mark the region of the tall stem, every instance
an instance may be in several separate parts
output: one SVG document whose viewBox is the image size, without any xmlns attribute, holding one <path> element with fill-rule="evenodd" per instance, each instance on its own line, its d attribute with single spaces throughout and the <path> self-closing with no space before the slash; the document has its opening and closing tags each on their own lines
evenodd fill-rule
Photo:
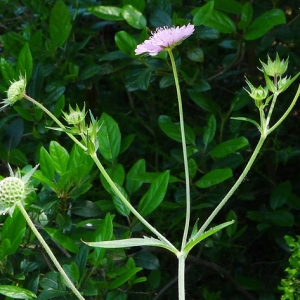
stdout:
<svg viewBox="0 0 300 300">
<path fill-rule="evenodd" d="M 18 206 L 26 221 L 29 226 L 39 241 L 42 245 L 52 261 L 67 284 L 68 286 L 73 292 L 77 297 L 79 299 L 83 300 L 85 299 L 76 288 L 65 272 L 56 258 L 50 248 L 32 222 L 27 212 L 22 204 L 19 204 Z"/>
<path fill-rule="evenodd" d="M 178 296 L 179 300 L 184 300 L 185 298 L 185 259 L 186 259 L 185 255 L 181 252 L 177 255 L 178 259 Z"/>
<path fill-rule="evenodd" d="M 214 218 L 222 208 L 237 189 L 242 182 L 245 178 L 253 164 L 266 138 L 267 137 L 262 134 L 254 151 L 241 175 L 235 183 L 230 190 L 219 204 L 214 210 L 199 230 L 195 238 L 203 234 L 206 229 L 212 221 Z"/>
<path fill-rule="evenodd" d="M 186 142 L 183 113 L 182 102 L 180 87 L 179 83 L 177 70 L 175 60 L 172 51 L 172 49 L 168 49 L 168 53 L 171 61 L 175 83 L 177 94 L 179 114 L 181 135 L 183 155 L 184 167 L 185 178 L 186 190 L 186 215 L 184 231 L 182 241 L 181 249 L 183 250 L 186 244 L 189 227 L 190 219 L 190 209 L 191 205 L 190 200 L 190 183 L 188 165 Z"/>
<path fill-rule="evenodd" d="M 37 106 L 41 109 L 66 133 L 73 141 L 85 151 L 87 150 L 87 148 L 71 134 L 65 131 L 66 129 L 66 127 L 47 109 L 41 104 L 37 101 L 26 94 L 23 94 L 23 97 L 31 102 Z"/>
<path fill-rule="evenodd" d="M 108 174 L 95 153 L 92 153 L 91 156 L 101 173 L 107 181 L 114 192 L 121 200 L 139 221 L 153 233 L 162 241 L 167 245 L 168 245 L 170 250 L 174 253 L 176 253 L 179 251 L 173 246 L 174 245 L 170 242 L 161 234 L 149 223 L 148 223 L 130 203 L 124 196 L 117 187 Z"/>
</svg>

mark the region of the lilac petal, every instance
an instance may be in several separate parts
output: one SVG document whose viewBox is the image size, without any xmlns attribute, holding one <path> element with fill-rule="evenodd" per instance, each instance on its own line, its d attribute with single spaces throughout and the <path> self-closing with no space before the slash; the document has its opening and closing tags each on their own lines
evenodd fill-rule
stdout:
<svg viewBox="0 0 300 300">
<path fill-rule="evenodd" d="M 152 32 L 150 38 L 142 43 L 143 44 L 138 45 L 135 51 L 135 55 L 146 53 L 152 56 L 156 55 L 160 52 L 167 48 L 171 48 L 179 44 L 185 39 L 191 35 L 194 31 L 194 25 L 190 24 L 186 26 L 178 27 L 173 27 L 169 28 L 166 26 L 161 28 L 157 28 L 155 32 Z"/>
</svg>

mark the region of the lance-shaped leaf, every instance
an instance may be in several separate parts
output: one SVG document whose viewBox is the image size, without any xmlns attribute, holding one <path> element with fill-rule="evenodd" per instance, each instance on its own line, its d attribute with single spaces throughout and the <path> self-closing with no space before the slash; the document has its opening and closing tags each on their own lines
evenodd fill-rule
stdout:
<svg viewBox="0 0 300 300">
<path fill-rule="evenodd" d="M 226 227 L 234 223 L 234 220 L 227 222 L 224 223 L 214 227 L 203 233 L 199 235 L 199 232 L 190 238 L 184 249 L 184 251 L 187 255 L 193 247 L 203 240 L 217 232 Z"/>
<path fill-rule="evenodd" d="M 140 246 L 138 247 L 145 246 L 154 246 L 164 248 L 176 254 L 178 251 L 175 247 L 170 244 L 170 245 L 167 244 L 159 240 L 152 237 L 148 237 L 144 236 L 143 238 L 134 238 L 118 240 L 107 241 L 91 242 L 83 242 L 92 247 L 109 248 L 124 248 L 133 247 Z"/>
</svg>

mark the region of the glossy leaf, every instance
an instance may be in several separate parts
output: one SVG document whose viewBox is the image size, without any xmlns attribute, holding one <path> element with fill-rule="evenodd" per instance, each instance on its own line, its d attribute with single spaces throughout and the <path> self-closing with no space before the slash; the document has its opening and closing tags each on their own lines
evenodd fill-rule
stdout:
<svg viewBox="0 0 300 300">
<path fill-rule="evenodd" d="M 79 249 L 78 250 L 78 246 L 75 241 L 58 230 L 54 228 L 46 227 L 44 229 L 56 242 L 69 251 L 75 253 L 77 253 Z"/>
<path fill-rule="evenodd" d="M 283 206 L 287 201 L 291 194 L 292 190 L 292 186 L 290 181 L 286 181 L 282 183 L 281 183 L 275 187 L 273 191 L 272 192 L 270 199 L 270 205 L 273 210 L 275 210 Z"/>
<path fill-rule="evenodd" d="M 124 20 L 124 18 L 121 13 L 121 8 L 113 6 L 96 6 L 94 7 L 88 8 L 88 12 L 89 11 L 93 14 L 99 18 L 110 21 L 115 21 Z"/>
<path fill-rule="evenodd" d="M 12 217 L 8 217 L 5 221 L 2 228 L 1 235 L 1 239 L 3 240 L 7 239 L 10 241 L 9 246 L 6 253 L 5 252 L 5 256 L 10 255 L 16 252 L 19 247 L 22 240 L 24 236 L 26 228 L 26 222 L 22 214 L 19 209 L 15 209 Z"/>
<path fill-rule="evenodd" d="M 214 1 L 210 1 L 194 11 L 193 23 L 196 27 L 197 26 L 204 24 L 207 19 L 209 18 L 213 11 L 214 5 Z"/>
<path fill-rule="evenodd" d="M 128 4 L 124 6 L 121 11 L 121 14 L 129 25 L 137 29 L 141 29 L 145 28 L 147 23 L 145 18 L 140 11 L 130 4 Z"/>
<path fill-rule="evenodd" d="M 290 227 L 294 226 L 295 220 L 294 216 L 291 212 L 287 211 L 275 211 L 270 215 L 270 219 L 274 225 L 280 226 L 283 227 Z"/>
<path fill-rule="evenodd" d="M 227 13 L 236 14 L 240 14 L 240 13 L 242 9 L 242 4 L 235 0 L 225 0 L 227 1 L 221 0 L 214 0 L 214 7 Z"/>
<path fill-rule="evenodd" d="M 40 152 L 40 169 L 45 177 L 52 181 L 54 178 L 55 171 L 54 166 L 52 162 L 52 159 L 50 155 L 44 147 L 41 147 Z"/>
<path fill-rule="evenodd" d="M 60 1 L 56 1 L 54 6 L 51 11 L 50 16 L 49 27 L 51 40 L 54 44 L 56 47 L 60 47 L 65 44 L 69 36 L 71 29 L 71 19 L 70 14 L 66 5 L 63 1 L 59 0 Z"/>
<path fill-rule="evenodd" d="M 233 176 L 231 169 L 227 168 L 223 168 L 225 169 L 217 169 L 210 171 L 204 175 L 201 179 L 196 182 L 196 186 L 200 188 L 208 188 L 216 185 L 224 181 Z"/>
<path fill-rule="evenodd" d="M 14 69 L 10 63 L 2 57 L 0 59 L 0 68 L 3 78 L 8 86 L 10 86 L 11 82 L 18 79 L 18 75 L 16 76 Z"/>
<path fill-rule="evenodd" d="M 133 255 L 133 258 L 136 264 L 136 265 L 148 270 L 155 270 L 159 268 L 159 261 L 157 257 L 153 254 L 151 252 L 145 251 L 144 252 L 143 250 L 138 252 Z"/>
<path fill-rule="evenodd" d="M 129 5 L 131 5 L 141 12 L 144 10 L 146 5 L 145 0 L 122 0 L 123 5 L 131 4 Z"/>
<path fill-rule="evenodd" d="M 22 76 L 26 78 L 26 79 L 28 82 L 31 77 L 33 68 L 33 64 L 31 52 L 29 46 L 27 42 L 21 50 L 19 54 L 17 62 L 16 71 L 18 74 L 22 74 Z"/>
<path fill-rule="evenodd" d="M 141 215 L 144 216 L 148 215 L 158 207 L 164 198 L 167 190 L 167 188 L 169 181 L 169 171 L 165 171 L 165 172 L 161 174 L 152 182 L 150 187 L 146 193 L 142 198 L 139 203 L 138 210 Z"/>
<path fill-rule="evenodd" d="M 205 20 L 203 24 L 207 26 L 209 26 L 217 30 L 221 33 L 234 33 L 236 30 L 235 23 L 225 14 L 219 11 L 213 10 L 207 19 Z"/>
<path fill-rule="evenodd" d="M 143 269 L 139 267 L 135 267 L 135 268 L 128 270 L 126 270 L 126 272 L 120 276 L 111 283 L 108 288 L 110 290 L 116 289 L 125 283 L 131 278 L 138 272 L 142 270 Z"/>
<path fill-rule="evenodd" d="M 147 90 L 149 86 L 151 78 L 152 72 L 152 70 L 148 68 L 136 68 L 127 72 L 126 77 L 125 85 L 127 90 L 130 92 L 138 90 Z"/>
<path fill-rule="evenodd" d="M 211 156 L 215 158 L 221 158 L 226 156 L 240 149 L 245 147 L 249 144 L 248 140 L 244 137 L 240 137 L 234 139 L 228 140 L 214 147 L 210 153 Z"/>
<path fill-rule="evenodd" d="M 107 160 L 111 162 L 115 161 L 118 156 L 120 150 L 121 140 L 121 135 L 118 124 L 117 124 L 115 120 L 107 114 L 103 113 L 100 118 L 99 123 L 101 126 L 101 128 L 98 134 L 99 148 L 99 150 L 102 156 Z"/>
<path fill-rule="evenodd" d="M 257 39 L 261 37 L 267 32 L 277 25 L 284 24 L 286 23 L 285 15 L 283 11 L 279 9 L 274 9 L 264 13 L 254 20 L 250 26 L 248 28 L 244 36 L 245 40 L 253 40 Z"/>
<path fill-rule="evenodd" d="M 211 114 L 208 119 L 207 121 L 207 125 L 205 128 L 203 136 L 203 142 L 205 146 L 206 147 L 213 139 L 215 135 L 216 129 L 216 119 L 214 114 Z"/>
<path fill-rule="evenodd" d="M 6 130 L 2 138 L 2 144 L 4 148 L 5 149 L 9 151 L 10 151 L 16 147 L 20 142 L 22 138 L 24 129 L 24 121 L 20 118 L 16 118 L 18 119 L 13 120 Z"/>
<path fill-rule="evenodd" d="M 122 215 L 126 217 L 128 217 L 130 213 L 130 210 L 119 197 L 115 194 L 112 195 L 114 205 L 118 212 Z M 119 186 L 117 186 L 119 190 L 126 199 L 128 200 L 129 198 L 126 191 L 123 187 Z"/>
<path fill-rule="evenodd" d="M 137 175 L 146 171 L 146 164 L 144 159 L 140 159 L 133 165 L 127 173 L 126 178 L 126 187 L 127 191 L 131 194 L 138 190 L 142 184 L 143 183 L 142 180 L 138 180 L 138 176 Z"/>
<path fill-rule="evenodd" d="M 128 55 L 133 56 L 135 55 L 134 50 L 136 49 L 137 43 L 135 39 L 129 34 L 125 31 L 118 31 L 115 36 L 115 40 L 116 44 L 120 50 L 124 53 Z"/>
<path fill-rule="evenodd" d="M 217 114 L 219 110 L 220 109 L 218 104 L 211 99 L 207 97 L 204 93 L 202 93 L 196 89 L 189 89 L 188 92 L 189 95 L 192 100 L 200 107 L 204 110 L 210 112 L 214 114 Z"/>
<path fill-rule="evenodd" d="M 238 24 L 238 28 L 242 30 L 248 27 L 252 20 L 253 13 L 253 9 L 251 3 L 249 2 L 245 2 L 242 7 L 241 16 L 241 18 Z"/>
<path fill-rule="evenodd" d="M 55 141 L 51 141 L 49 148 L 50 155 L 52 160 L 52 164 L 53 164 L 56 171 L 59 175 L 60 175 L 64 174 L 67 170 L 68 162 L 69 158 L 69 154 L 67 150 L 58 143 Z"/>
<path fill-rule="evenodd" d="M 13 299 L 24 299 L 33 298 L 37 298 L 37 296 L 32 292 L 28 290 L 17 286 L 9 285 L 0 285 L 0 294 L 4 295 Z"/>
<path fill-rule="evenodd" d="M 198 47 L 199 48 L 194 48 L 188 51 L 187 55 L 189 59 L 193 61 L 200 62 L 202 63 L 204 60 L 204 54 L 203 49 Z"/>
<path fill-rule="evenodd" d="M 159 117 L 158 122 L 159 126 L 164 133 L 169 137 L 174 140 L 178 142 L 182 142 L 181 136 L 180 125 L 179 123 L 174 123 L 172 122 L 170 117 L 168 116 L 163 115 Z M 195 145 L 195 136 L 193 131 L 189 126 L 185 124 L 185 130 L 186 140 L 187 144 L 190 144 Z"/>
</svg>

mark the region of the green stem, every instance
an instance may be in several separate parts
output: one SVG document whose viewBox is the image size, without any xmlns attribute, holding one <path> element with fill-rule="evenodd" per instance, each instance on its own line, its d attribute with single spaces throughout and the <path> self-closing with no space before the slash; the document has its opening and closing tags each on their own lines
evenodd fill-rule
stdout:
<svg viewBox="0 0 300 300">
<path fill-rule="evenodd" d="M 46 108 L 40 103 L 26 94 L 23 94 L 23 97 L 31 102 L 37 106 L 41 109 L 57 124 L 72 140 L 85 151 L 87 150 L 87 148 L 71 134 L 67 132 L 65 132 L 66 128 L 55 116 L 54 114 L 53 114 Z"/>
<path fill-rule="evenodd" d="M 101 173 L 107 181 L 114 192 L 120 199 L 139 221 L 153 233 L 163 242 L 169 247 L 169 250 L 176 254 L 179 251 L 173 246 L 174 245 L 170 242 L 161 234 L 149 223 L 142 217 L 139 213 L 130 203 L 124 196 L 117 187 L 108 174 L 95 153 L 92 153 L 91 156 Z"/>
<path fill-rule="evenodd" d="M 186 189 L 186 217 L 184 231 L 182 241 L 181 249 L 183 250 L 186 244 L 189 227 L 190 219 L 190 210 L 191 205 L 190 200 L 190 183 L 188 165 L 186 142 L 183 113 L 182 102 L 180 87 L 179 83 L 177 70 L 175 60 L 172 51 L 172 49 L 168 49 L 168 53 L 170 57 L 172 67 L 174 76 L 175 83 L 177 94 L 178 104 L 180 123 L 180 127 L 182 143 L 183 156 L 184 166 L 185 179 Z"/>
<path fill-rule="evenodd" d="M 185 259 L 186 259 L 185 255 L 181 252 L 177 255 L 178 259 L 178 297 L 179 300 L 184 300 L 185 298 Z"/>
<path fill-rule="evenodd" d="M 267 137 L 262 134 L 254 151 L 241 175 L 235 183 L 230 190 L 219 204 L 214 210 L 199 230 L 195 237 L 196 238 L 202 234 L 203 234 L 206 229 L 212 221 L 214 218 L 227 202 L 245 178 L 253 164 L 266 138 Z"/>
<path fill-rule="evenodd" d="M 76 288 L 67 275 L 54 255 L 50 248 L 32 222 L 27 212 L 22 204 L 18 204 L 18 206 L 26 221 L 29 226 L 39 241 L 42 245 L 52 261 L 67 284 L 68 286 L 73 292 L 77 297 L 79 299 L 83 300 L 85 299 Z"/>
<path fill-rule="evenodd" d="M 288 108 L 279 120 L 268 130 L 268 134 L 270 133 L 278 127 L 288 115 L 291 111 L 295 105 L 299 97 L 300 93 L 300 85 L 299 85 L 296 93 L 292 102 Z"/>
</svg>

